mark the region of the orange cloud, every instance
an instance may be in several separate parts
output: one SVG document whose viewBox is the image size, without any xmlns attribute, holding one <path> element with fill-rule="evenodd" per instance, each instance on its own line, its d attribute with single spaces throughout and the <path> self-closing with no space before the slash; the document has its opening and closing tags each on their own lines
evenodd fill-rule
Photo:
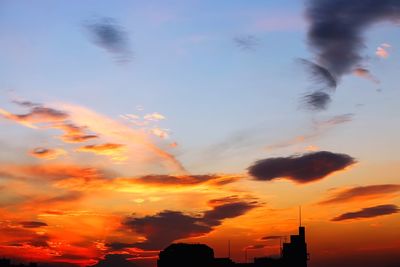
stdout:
<svg viewBox="0 0 400 267">
<path fill-rule="evenodd" d="M 164 129 L 158 128 L 153 128 L 152 130 L 151 128 L 151 133 L 163 139 L 168 138 L 169 136 L 168 131 Z"/>
<path fill-rule="evenodd" d="M 120 161 L 125 160 L 135 164 L 137 167 L 149 169 L 147 164 L 151 164 L 156 168 L 163 167 L 169 172 L 180 174 L 186 173 L 185 169 L 179 161 L 171 154 L 154 144 L 148 133 L 139 129 L 133 129 L 121 123 L 83 107 L 67 104 L 58 104 L 57 109 L 40 105 L 26 101 L 13 101 L 21 106 L 30 108 L 30 112 L 20 115 L 11 113 L 7 111 L 0 109 L 0 113 L 3 117 L 32 128 L 49 129 L 61 129 L 64 133 L 60 138 L 65 142 L 70 143 L 83 142 L 100 136 L 107 143 L 114 143 L 124 145 L 124 149 L 120 148 L 118 154 L 115 154 L 116 148 L 112 150 L 96 147 L 90 147 L 81 148 L 80 151 L 91 152 L 110 156 L 115 160 Z M 157 121 L 166 118 L 158 113 L 152 113 L 144 116 L 147 120 Z M 166 131 L 160 129 L 153 132 L 161 137 L 167 137 Z M 90 129 L 90 133 L 86 132 Z"/>
<path fill-rule="evenodd" d="M 165 116 L 159 113 L 155 112 L 154 113 L 148 114 L 147 113 L 144 117 L 145 120 L 155 121 L 164 120 L 165 118 Z"/>
<path fill-rule="evenodd" d="M 344 203 L 357 201 L 363 201 L 371 199 L 383 198 L 388 197 L 392 197 L 397 195 L 396 193 L 400 191 L 400 184 L 383 184 L 381 185 L 373 185 L 361 186 L 343 189 L 339 190 L 335 192 L 329 197 L 325 200 L 318 203 L 321 204 L 331 204 Z"/>
<path fill-rule="evenodd" d="M 383 58 L 385 59 L 389 57 L 389 52 L 390 51 L 386 50 L 392 46 L 386 43 L 384 43 L 377 47 L 377 48 L 375 53 L 378 57 Z"/>
<path fill-rule="evenodd" d="M 66 151 L 62 149 L 53 149 L 41 147 L 37 147 L 29 151 L 29 153 L 31 156 L 43 159 L 52 160 L 58 158 L 58 157 L 66 154 Z"/>
<path fill-rule="evenodd" d="M 77 151 L 94 153 L 100 155 L 110 156 L 112 160 L 121 161 L 128 159 L 124 156 L 122 154 L 124 147 L 124 145 L 120 144 L 109 143 L 105 143 L 105 144 L 92 145 L 88 145 L 78 148 Z"/>
<path fill-rule="evenodd" d="M 354 75 L 367 79 L 375 83 L 380 83 L 380 81 L 372 75 L 370 71 L 367 69 L 359 67 L 360 68 L 357 68 L 353 71 Z"/>
<path fill-rule="evenodd" d="M 106 116 L 97 113 L 84 107 L 68 104 L 60 104 L 64 110 L 66 110 L 70 115 L 74 122 L 80 125 L 85 125 L 104 139 L 111 142 L 125 145 L 125 155 L 129 160 L 142 162 L 142 164 L 146 162 L 161 164 L 170 172 L 181 174 L 186 172 L 185 168 L 182 165 L 174 156 L 162 149 L 152 142 L 151 138 L 144 132 L 139 130 L 133 129 Z"/>
<path fill-rule="evenodd" d="M 59 123 L 54 123 L 49 127 L 59 129 L 65 132 L 64 133 L 60 138 L 65 142 L 68 143 L 77 143 L 84 142 L 91 139 L 98 138 L 98 136 L 94 134 L 89 134 L 85 133 L 85 130 L 87 130 L 87 127 L 80 127 L 71 123 L 67 122 L 63 122 Z"/>
</svg>

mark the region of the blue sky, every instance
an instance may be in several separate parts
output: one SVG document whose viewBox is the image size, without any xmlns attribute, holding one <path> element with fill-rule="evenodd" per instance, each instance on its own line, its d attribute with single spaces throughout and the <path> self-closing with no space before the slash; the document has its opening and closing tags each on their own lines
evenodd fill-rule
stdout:
<svg viewBox="0 0 400 267">
<path fill-rule="evenodd" d="M 75 256 L 68 261 L 82 265 L 96 262 L 106 254 L 101 248 L 111 241 L 136 242 L 145 240 L 146 235 L 131 235 L 130 229 L 120 230 L 121 223 L 129 216 L 155 216 L 162 211 L 178 210 L 187 216 L 216 210 L 223 199 L 244 205 L 247 209 L 240 218 L 224 218 L 216 228 L 200 236 L 182 235 L 193 242 L 204 242 L 215 246 L 217 255 L 224 255 L 227 236 L 234 238 L 233 258 L 241 261 L 243 248 L 258 243 L 263 235 L 290 235 L 297 226 L 297 205 L 304 205 L 304 222 L 310 226 L 309 245 L 318 253 L 312 266 L 325 266 L 326 250 L 338 255 L 343 252 L 342 243 L 346 242 L 349 254 L 356 255 L 361 247 L 356 238 L 349 240 L 347 233 L 358 237 L 361 243 L 371 245 L 378 253 L 383 246 L 394 246 L 386 250 L 397 255 L 399 239 L 392 234 L 398 225 L 398 217 L 383 217 L 341 223 L 330 220 L 340 214 L 389 203 L 399 204 L 398 191 L 400 118 L 398 78 L 400 67 L 400 41 L 397 24 L 378 23 L 364 30 L 365 46 L 359 52 L 363 59 L 361 67 L 371 71 L 362 78 L 350 72 L 338 77 L 339 87 L 329 92 L 333 100 L 325 110 L 308 110 L 304 104 L 304 95 L 315 90 L 315 85 L 299 59 L 318 60 L 307 35 L 311 23 L 305 17 L 305 2 L 292 0 L 168 1 L 14 1 L 2 0 L 0 4 L 0 124 L 0 179 L 0 190 L 8 189 L 0 198 L 14 205 L 0 205 L 0 223 L 21 220 L 47 220 L 49 239 L 63 242 L 64 248 L 51 247 L 56 252 Z M 318 156 L 320 151 L 329 151 L 338 158 L 349 155 L 346 164 L 315 180 L 299 181 L 294 177 L 278 176 L 266 181 L 247 172 L 260 159 L 304 157 L 305 153 Z M 125 42 L 122 53 L 93 40 L 93 26 L 109 18 Z M 367 193 L 326 208 L 318 205 L 320 201 L 351 190 Z M 29 245 L 25 247 L 38 255 L 38 260 L 58 261 L 44 249 Z M 42 210 L 60 211 L 72 215 L 45 217 Z M 254 251 L 255 256 L 278 252 L 280 247 L 268 247 L 263 251 Z M 238 45 L 237 38 L 251 38 L 250 50 Z M 20 251 L 5 245 L 0 234 L 0 253 Z M 390 54 L 385 58 L 376 54 L 378 47 Z M 77 228 L 75 215 L 86 223 Z M 367 233 L 373 232 L 380 237 L 372 241 Z M 55 204 L 47 200 L 68 199 Z M 75 255 L 88 255 L 80 262 Z M 15 243 L 13 235 L 4 238 Z M 334 233 L 336 242 L 328 242 Z M 122 252 L 133 253 L 129 248 Z"/>
</svg>

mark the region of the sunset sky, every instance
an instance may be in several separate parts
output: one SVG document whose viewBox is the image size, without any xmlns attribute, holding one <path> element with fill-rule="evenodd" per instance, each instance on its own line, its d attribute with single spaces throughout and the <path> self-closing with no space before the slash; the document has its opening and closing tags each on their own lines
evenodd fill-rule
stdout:
<svg viewBox="0 0 400 267">
<path fill-rule="evenodd" d="M 400 117 L 398 80 L 400 73 L 400 2 L 396 0 L 271 0 L 99 1 L 58 0 L 23 1 L 1 0 L 0 5 L 0 128 L 0 256 L 23 262 L 33 261 L 68 267 L 93 265 L 115 253 L 141 267 L 154 267 L 159 251 L 174 242 L 204 243 L 214 248 L 217 257 L 227 257 L 230 240 L 233 261 L 243 262 L 246 249 L 250 258 L 266 255 L 279 255 L 279 244 L 285 237 L 298 232 L 298 207 L 302 207 L 302 222 L 306 229 L 311 267 L 398 266 L 400 245 Z"/>
</svg>

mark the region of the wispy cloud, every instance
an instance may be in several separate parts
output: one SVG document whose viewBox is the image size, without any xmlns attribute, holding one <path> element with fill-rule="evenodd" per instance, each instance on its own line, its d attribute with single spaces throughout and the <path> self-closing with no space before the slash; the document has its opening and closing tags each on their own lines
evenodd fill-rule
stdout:
<svg viewBox="0 0 400 267">
<path fill-rule="evenodd" d="M 354 70 L 353 72 L 356 76 L 364 78 L 373 82 L 377 84 L 381 83 L 380 82 L 376 77 L 374 77 L 368 69 L 360 67 L 359 67 L 355 69 Z"/>
<path fill-rule="evenodd" d="M 267 146 L 266 149 L 268 151 L 285 148 L 301 144 L 305 144 L 308 142 L 312 142 L 323 136 L 336 127 L 343 124 L 351 122 L 354 118 L 354 113 L 347 113 L 333 116 L 325 119 L 313 120 L 311 125 L 310 130 L 301 135 L 296 136 L 287 140 L 279 141 L 273 144 Z M 313 144 L 311 148 L 316 148 Z M 305 147 L 308 148 L 309 146 Z M 313 149 L 310 150 L 313 151 Z"/>
<path fill-rule="evenodd" d="M 29 113 L 21 114 L 13 114 L 0 108 L 0 115 L 7 119 L 31 128 L 40 129 L 57 129 L 65 132 L 58 138 L 67 143 L 79 143 L 89 141 L 87 140 L 101 139 L 101 143 L 84 146 L 75 150 L 81 152 L 90 152 L 102 155 L 109 156 L 112 160 L 132 162 L 139 161 L 142 165 L 149 164 L 160 165 L 164 168 L 175 173 L 185 173 L 186 171 L 180 162 L 172 155 L 155 144 L 150 135 L 156 134 L 160 137 L 164 139 L 168 137 L 166 130 L 160 129 L 154 132 L 147 132 L 140 129 L 134 129 L 118 121 L 97 113 L 84 107 L 68 104 L 58 103 L 56 108 L 30 102 L 31 101 L 19 101 L 17 104 L 30 109 Z M 145 121 L 157 121 L 166 118 L 159 113 L 150 113 L 145 116 Z M 50 156 L 50 151 L 41 151 L 37 150 L 35 156 L 45 155 Z M 111 148 L 110 144 L 115 144 Z"/>
<path fill-rule="evenodd" d="M 395 196 L 400 190 L 400 184 L 382 184 L 380 185 L 373 185 L 361 186 L 336 190 L 332 195 L 325 200 L 318 203 L 321 204 L 330 204 L 345 203 L 349 202 L 373 199 L 391 196 Z"/>
</svg>

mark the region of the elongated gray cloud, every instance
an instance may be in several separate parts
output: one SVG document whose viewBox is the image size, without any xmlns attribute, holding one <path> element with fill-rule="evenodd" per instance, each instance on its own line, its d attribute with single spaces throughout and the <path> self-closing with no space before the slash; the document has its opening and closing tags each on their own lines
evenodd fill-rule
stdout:
<svg viewBox="0 0 400 267">
<path fill-rule="evenodd" d="M 270 236 L 265 236 L 260 239 L 263 240 L 275 240 L 283 238 L 281 237 L 283 236 L 272 235 Z"/>
<path fill-rule="evenodd" d="M 21 224 L 21 226 L 25 228 L 37 228 L 45 226 L 49 226 L 46 223 L 38 221 L 23 221 L 19 223 Z"/>
<path fill-rule="evenodd" d="M 280 178 L 285 178 L 300 183 L 306 183 L 322 179 L 323 178 L 336 171 L 342 170 L 347 167 L 355 163 L 355 159 L 348 155 L 335 153 L 326 151 L 320 151 L 305 154 L 286 157 L 269 158 L 257 161 L 251 166 L 248 169 L 249 174 L 257 180 L 268 181 Z"/>
<path fill-rule="evenodd" d="M 318 203 L 321 204 L 331 204 L 342 203 L 352 201 L 356 201 L 362 199 L 367 199 L 378 198 L 393 195 L 400 191 L 400 184 L 384 184 L 380 185 L 372 185 L 355 187 L 342 190 L 334 194 L 325 200 Z"/>
<path fill-rule="evenodd" d="M 395 205 L 389 204 L 385 205 L 382 205 L 371 207 L 364 208 L 358 211 L 345 213 L 338 216 L 332 219 L 332 221 L 339 221 L 355 219 L 359 219 L 370 218 L 397 213 L 400 211 L 399 207 Z"/>
<path fill-rule="evenodd" d="M 132 54 L 130 48 L 129 39 L 127 33 L 114 19 L 110 18 L 101 18 L 94 21 L 90 22 L 85 25 L 89 31 L 93 42 L 100 47 L 113 54 L 116 56 L 117 61 L 122 62 L 127 62 L 131 60 Z"/>
</svg>

